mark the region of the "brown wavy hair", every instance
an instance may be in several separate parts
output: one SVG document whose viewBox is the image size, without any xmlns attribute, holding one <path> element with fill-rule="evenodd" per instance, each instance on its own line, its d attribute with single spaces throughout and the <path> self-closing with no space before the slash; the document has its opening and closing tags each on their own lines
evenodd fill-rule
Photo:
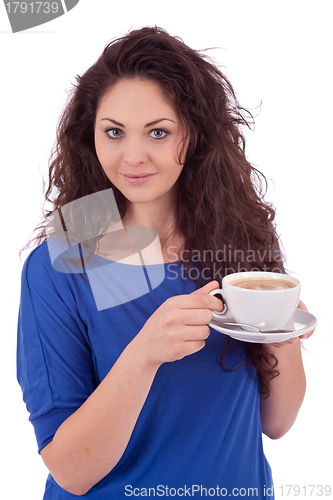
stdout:
<svg viewBox="0 0 333 500">
<path fill-rule="evenodd" d="M 157 27 L 144 27 L 110 42 L 94 65 L 81 76 L 76 77 L 77 82 L 71 90 L 67 105 L 58 123 L 56 144 L 50 159 L 48 186 L 44 197 L 52 206 L 52 210 L 44 210 L 45 221 L 36 228 L 38 234 L 34 241 L 40 243 L 47 238 L 47 219 L 53 211 L 81 197 L 107 189 L 113 189 L 121 218 L 126 214 L 126 199 L 107 177 L 100 164 L 95 151 L 94 134 L 96 111 L 103 96 L 121 79 L 138 77 L 158 83 L 170 99 L 186 127 L 188 146 L 182 172 L 177 182 L 177 218 L 175 230 L 183 235 L 187 256 L 200 256 L 198 265 L 205 269 L 205 275 L 220 282 L 224 275 L 240 271 L 255 270 L 283 271 L 283 264 L 274 223 L 275 211 L 264 199 L 267 187 L 266 177 L 248 162 L 245 153 L 245 138 L 242 128 L 253 125 L 253 115 L 241 107 L 231 84 L 216 64 L 201 51 L 191 49 L 180 39 Z M 278 361 L 266 345 L 248 344 L 247 357 L 257 369 L 262 393 L 269 396 L 269 382 L 280 373 L 276 369 Z M 222 367 L 230 344 L 230 338 L 221 357 Z M 218 258 L 224 248 L 223 259 Z"/>
</svg>

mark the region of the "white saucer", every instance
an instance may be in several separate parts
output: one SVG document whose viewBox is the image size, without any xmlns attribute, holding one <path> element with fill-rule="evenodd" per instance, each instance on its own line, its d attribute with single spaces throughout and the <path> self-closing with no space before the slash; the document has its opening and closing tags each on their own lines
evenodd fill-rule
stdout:
<svg viewBox="0 0 333 500">
<path fill-rule="evenodd" d="M 254 343 L 276 343 L 285 341 L 292 338 L 298 337 L 314 329 L 317 324 L 317 320 L 315 316 L 308 312 L 298 308 L 295 312 L 293 317 L 283 329 L 293 330 L 287 333 L 263 333 L 263 334 L 247 331 L 236 326 L 224 326 L 224 322 L 234 322 L 234 320 L 228 312 L 223 319 L 219 321 L 212 320 L 208 325 L 220 333 L 223 333 L 237 340 Z"/>
</svg>

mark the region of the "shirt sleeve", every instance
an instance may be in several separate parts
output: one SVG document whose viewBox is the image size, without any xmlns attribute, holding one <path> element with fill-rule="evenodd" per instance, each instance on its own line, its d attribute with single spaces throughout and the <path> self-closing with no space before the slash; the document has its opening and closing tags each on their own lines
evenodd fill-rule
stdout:
<svg viewBox="0 0 333 500">
<path fill-rule="evenodd" d="M 82 276 L 59 273 L 52 268 L 46 245 L 43 244 L 32 252 L 23 266 L 18 329 L 17 356 L 17 377 L 23 392 L 23 397 L 35 431 L 39 452 L 51 441 L 59 426 L 73 413 L 77 410 L 96 388 L 96 383 L 91 348 L 86 329 L 79 315 L 75 293 L 79 285 L 78 280 L 83 280 Z"/>
</svg>

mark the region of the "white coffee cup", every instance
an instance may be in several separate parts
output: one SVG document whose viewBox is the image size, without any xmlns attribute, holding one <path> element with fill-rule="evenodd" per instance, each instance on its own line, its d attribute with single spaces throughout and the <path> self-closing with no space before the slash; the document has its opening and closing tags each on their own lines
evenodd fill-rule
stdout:
<svg viewBox="0 0 333 500">
<path fill-rule="evenodd" d="M 222 281 L 222 289 L 216 289 L 209 293 L 212 295 L 220 294 L 224 302 L 224 308 L 222 312 L 212 311 L 212 320 L 217 321 L 221 321 L 228 309 L 235 322 L 251 325 L 265 331 L 282 329 L 293 316 L 298 304 L 299 300 L 301 286 L 299 280 L 288 275 L 278 273 L 259 271 L 250 271 L 246 272 L 235 273 L 225 276 Z M 251 289 L 235 286 L 231 283 L 244 278 L 263 278 L 271 280 L 280 280 L 291 282 L 292 287 L 283 289 Z"/>
</svg>

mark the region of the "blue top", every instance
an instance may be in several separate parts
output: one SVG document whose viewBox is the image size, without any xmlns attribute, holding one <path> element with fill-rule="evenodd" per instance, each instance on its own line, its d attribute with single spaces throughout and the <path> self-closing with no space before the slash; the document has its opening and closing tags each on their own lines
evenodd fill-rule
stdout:
<svg viewBox="0 0 333 500">
<path fill-rule="evenodd" d="M 180 360 L 160 366 L 124 454 L 114 469 L 81 498 L 107 500 L 143 496 L 170 496 L 174 498 L 216 496 L 240 496 L 244 498 L 272 499 L 272 480 L 270 468 L 263 453 L 258 374 L 251 362 L 246 362 L 236 371 L 225 371 L 218 362 L 226 342 L 226 337 L 211 328 L 211 333 L 202 350 Z M 137 334 L 154 311 L 169 297 L 193 292 L 197 287 L 194 281 L 187 276 L 180 262 L 162 265 L 166 275 L 162 282 L 143 295 L 124 303 L 103 309 L 97 307 L 87 274 L 75 274 L 56 271 L 52 266 L 46 242 L 31 252 L 23 267 L 21 299 L 18 330 L 18 378 L 36 435 L 39 451 L 50 442 L 59 426 L 80 407 L 108 373 L 125 347 Z M 231 339 L 231 346 L 225 362 L 229 369 L 238 367 L 245 358 L 247 344 Z M 49 474 L 44 500 L 63 500 L 77 497 L 63 490 Z M 142 271 L 142 266 L 116 264 L 116 268 L 126 269 L 130 281 Z M 149 266 L 148 274 L 160 273 L 160 266 Z"/>
</svg>

